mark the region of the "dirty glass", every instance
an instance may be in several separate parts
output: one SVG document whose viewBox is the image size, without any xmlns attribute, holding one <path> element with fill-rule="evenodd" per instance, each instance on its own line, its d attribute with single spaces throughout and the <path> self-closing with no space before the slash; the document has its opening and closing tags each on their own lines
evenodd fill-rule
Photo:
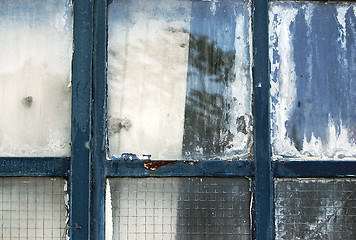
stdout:
<svg viewBox="0 0 356 240">
<path fill-rule="evenodd" d="M 18 178 L 12 177 L 0 177 L 0 238 L 4 240 L 18 240 L 22 239 L 61 240 L 65 239 L 66 233 L 66 216 L 65 203 L 64 180 L 59 178 L 27 177 Z"/>
<path fill-rule="evenodd" d="M 0 4 L 0 109 L 1 116 L 0 121 L 0 156 L 70 156 L 70 114 L 71 92 L 70 80 L 72 31 L 71 0 L 51 0 L 47 1 L 37 0 L 24 0 L 20 1 L 2 0 Z"/>
<path fill-rule="evenodd" d="M 343 159 L 356 158 L 356 117 L 355 113 L 356 105 L 356 15 L 356 2 L 335 3 L 325 2 L 270 2 L 269 9 L 269 38 L 271 70 L 271 125 L 272 145 L 274 157 L 304 157 Z"/>
<path fill-rule="evenodd" d="M 250 203 L 249 180 L 241 178 L 115 178 L 108 180 L 106 202 L 107 202 L 106 211 L 107 216 L 106 223 L 106 239 L 122 239 L 139 240 L 143 239 L 188 240 L 201 240 L 205 239 L 224 240 L 237 239 L 250 240 Z"/>
<path fill-rule="evenodd" d="M 131 153 L 139 157 L 143 155 L 153 159 L 204 159 L 249 157 L 252 133 L 249 29 L 251 12 L 249 2 L 241 0 L 200 1 L 128 0 L 114 1 L 109 5 L 108 22 L 109 26 L 108 55 L 108 123 L 109 156 L 119 157 L 124 153 Z"/>
<path fill-rule="evenodd" d="M 356 181 L 355 179 L 278 179 L 275 183 L 275 209 L 276 239 L 328 239 L 332 240 L 339 239 L 356 239 Z"/>
</svg>

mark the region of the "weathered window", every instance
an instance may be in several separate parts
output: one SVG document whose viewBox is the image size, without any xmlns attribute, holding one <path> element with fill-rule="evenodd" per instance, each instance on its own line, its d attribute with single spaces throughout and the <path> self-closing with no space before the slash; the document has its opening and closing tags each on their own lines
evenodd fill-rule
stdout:
<svg viewBox="0 0 356 240">
<path fill-rule="evenodd" d="M 0 138 L 0 235 L 2 239 L 225 239 L 355 239 L 354 194 L 356 169 L 355 134 L 355 2 L 208 0 L 114 0 L 36 1 L 22 0 L 0 2 L 0 97 L 1 101 Z"/>
</svg>

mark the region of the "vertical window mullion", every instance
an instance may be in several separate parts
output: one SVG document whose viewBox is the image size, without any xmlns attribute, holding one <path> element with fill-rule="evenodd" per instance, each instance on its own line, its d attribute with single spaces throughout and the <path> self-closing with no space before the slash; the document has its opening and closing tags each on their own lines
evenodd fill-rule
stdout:
<svg viewBox="0 0 356 240">
<path fill-rule="evenodd" d="M 73 33 L 72 87 L 72 113 L 71 136 L 71 161 L 69 182 L 70 204 L 70 239 L 89 239 L 90 233 L 90 202 L 91 180 L 91 170 L 90 166 L 91 158 L 91 142 L 91 108 L 92 94 L 91 96 L 92 66 L 93 12 L 93 5 L 92 1 L 86 0 L 74 0 Z"/>
<path fill-rule="evenodd" d="M 93 63 L 94 67 L 93 72 L 93 96 L 94 100 L 93 105 L 93 158 L 92 162 L 93 174 L 92 197 L 92 208 L 91 239 L 104 239 L 105 233 L 105 198 L 106 176 L 105 170 L 106 152 L 106 137 L 105 133 L 106 125 L 106 97 L 107 93 L 106 88 L 106 73 L 107 51 L 107 0 L 103 0 L 101 1 L 95 1 L 94 6 L 94 50 Z"/>
<path fill-rule="evenodd" d="M 268 53 L 268 0 L 255 0 L 253 3 L 253 21 L 252 25 L 253 33 L 253 67 L 254 125 L 255 181 L 255 217 L 254 222 L 255 230 L 254 234 L 256 240 L 266 240 L 273 239 L 273 193 L 273 176 L 271 171 L 270 146 L 269 108 L 269 91 L 270 87 L 269 80 Z"/>
</svg>

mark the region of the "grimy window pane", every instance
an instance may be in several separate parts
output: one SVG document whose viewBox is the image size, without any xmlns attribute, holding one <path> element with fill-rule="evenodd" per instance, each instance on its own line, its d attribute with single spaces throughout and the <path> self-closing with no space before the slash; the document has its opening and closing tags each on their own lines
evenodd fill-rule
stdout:
<svg viewBox="0 0 356 240">
<path fill-rule="evenodd" d="M 356 179 L 278 179 L 275 183 L 275 208 L 276 240 L 287 239 L 318 239 L 322 240 L 349 239 L 356 239 Z"/>
<path fill-rule="evenodd" d="M 272 143 L 274 156 L 295 157 L 335 158 L 343 159 L 356 157 L 356 47 L 355 41 L 356 37 L 356 3 L 352 2 L 344 3 L 316 2 L 271 2 L 269 7 L 269 20 L 271 76 L 271 109 Z"/>
<path fill-rule="evenodd" d="M 67 0 L 23 0 L 19 1 L 4 0 L 0 2 L 0 112 L 0 156 L 70 156 L 70 114 L 71 92 L 70 82 L 72 30 L 71 1 Z"/>
<path fill-rule="evenodd" d="M 249 1 L 239 0 L 201 1 L 129 0 L 114 1 L 109 6 L 108 81 L 108 117 L 109 155 L 119 157 L 124 153 L 131 153 L 139 155 L 151 155 L 152 159 L 204 159 L 249 157 L 252 141 L 250 58 L 249 31 L 251 10 Z"/>
<path fill-rule="evenodd" d="M 20 178 L 10 177 L 2 177 L 0 180 L 0 239 L 5 240 L 21 240 L 25 239 L 42 240 L 64 240 L 66 235 L 66 216 L 65 203 L 64 180 L 59 178 L 25 177 Z"/>
<path fill-rule="evenodd" d="M 249 180 L 242 178 L 114 178 L 108 180 L 106 201 L 107 201 L 106 239 L 135 240 L 145 239 L 150 240 L 203 240 L 207 239 L 222 240 L 251 240 L 250 229 L 250 203 Z"/>
</svg>

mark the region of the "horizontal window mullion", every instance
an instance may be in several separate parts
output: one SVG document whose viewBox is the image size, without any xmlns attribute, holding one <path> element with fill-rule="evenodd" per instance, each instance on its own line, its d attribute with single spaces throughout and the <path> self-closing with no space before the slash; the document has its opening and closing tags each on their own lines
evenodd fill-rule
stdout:
<svg viewBox="0 0 356 240">
<path fill-rule="evenodd" d="M 106 169 L 107 177 L 244 177 L 252 177 L 254 170 L 254 162 L 250 160 L 229 161 L 217 160 L 187 161 L 155 161 L 133 160 L 114 160 L 106 162 Z"/>
<path fill-rule="evenodd" d="M 273 161 L 272 165 L 273 173 L 274 177 L 345 177 L 356 176 L 356 161 L 342 160 L 336 161 L 338 160 L 297 160 L 281 159 L 277 161 Z"/>
<path fill-rule="evenodd" d="M 20 177 L 25 176 L 30 177 L 28 176 L 60 177 L 67 177 L 69 172 L 70 164 L 70 157 L 0 157 L 0 176 L 13 176 Z"/>
</svg>

